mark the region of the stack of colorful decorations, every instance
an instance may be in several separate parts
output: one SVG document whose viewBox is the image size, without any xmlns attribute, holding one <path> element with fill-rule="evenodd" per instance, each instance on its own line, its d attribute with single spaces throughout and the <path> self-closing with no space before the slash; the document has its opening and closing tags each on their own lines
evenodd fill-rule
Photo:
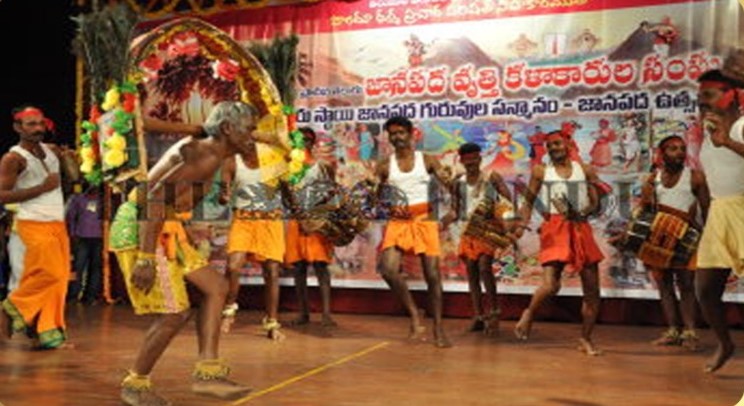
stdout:
<svg viewBox="0 0 744 406">
<path fill-rule="evenodd" d="M 312 164 L 312 159 L 310 153 L 305 149 L 304 136 L 296 127 L 296 114 L 293 106 L 284 106 L 283 111 L 288 118 L 287 123 L 289 132 L 291 149 L 290 156 L 290 160 L 288 168 L 288 181 L 293 185 L 299 183 L 305 175 L 307 171 Z"/>
<path fill-rule="evenodd" d="M 139 164 L 139 158 L 134 131 L 135 113 L 137 101 L 137 89 L 134 84 L 127 82 L 120 85 L 114 85 L 108 90 L 100 107 L 94 105 L 91 109 L 89 119 L 83 122 L 82 126 L 85 131 L 80 138 L 81 171 L 88 182 L 94 185 L 98 185 L 103 181 L 114 180 L 123 169 L 137 168 Z"/>
</svg>

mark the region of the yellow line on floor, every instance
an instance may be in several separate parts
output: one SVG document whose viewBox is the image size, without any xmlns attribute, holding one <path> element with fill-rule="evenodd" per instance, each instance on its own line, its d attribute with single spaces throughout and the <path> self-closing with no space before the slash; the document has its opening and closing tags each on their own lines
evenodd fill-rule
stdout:
<svg viewBox="0 0 744 406">
<path fill-rule="evenodd" d="M 265 389 L 255 392 L 254 392 L 247 396 L 230 403 L 230 405 L 235 406 L 243 404 L 251 400 L 280 389 L 306 378 L 322 372 L 332 367 L 340 365 L 352 360 L 363 356 L 389 345 L 389 342 L 382 342 L 372 346 L 350 355 L 344 357 L 301 374 L 290 378 L 284 381 Z"/>
</svg>

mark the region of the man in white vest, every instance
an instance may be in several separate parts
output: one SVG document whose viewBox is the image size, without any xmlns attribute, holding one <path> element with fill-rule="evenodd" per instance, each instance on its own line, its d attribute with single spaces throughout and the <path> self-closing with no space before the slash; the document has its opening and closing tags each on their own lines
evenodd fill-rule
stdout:
<svg viewBox="0 0 744 406">
<path fill-rule="evenodd" d="M 43 138 L 49 128 L 50 122 L 39 108 L 26 106 L 13 111 L 14 129 L 19 135 L 21 141 L 0 159 L 0 204 L 18 203 L 17 220 L 17 231 L 26 248 L 24 259 L 24 271 L 17 288 L 2 303 L 2 311 L 0 315 L 0 336 L 9 339 L 12 333 L 26 331 L 40 349 L 53 349 L 62 347 L 66 340 L 66 328 L 64 316 L 65 300 L 70 273 L 70 255 L 69 240 L 65 224 L 63 195 L 61 186 L 60 167 L 69 171 L 68 176 L 73 180 L 77 179 L 76 165 L 60 164 L 61 159 L 71 159 L 72 151 L 60 149 L 54 145 L 42 143 Z"/>
</svg>

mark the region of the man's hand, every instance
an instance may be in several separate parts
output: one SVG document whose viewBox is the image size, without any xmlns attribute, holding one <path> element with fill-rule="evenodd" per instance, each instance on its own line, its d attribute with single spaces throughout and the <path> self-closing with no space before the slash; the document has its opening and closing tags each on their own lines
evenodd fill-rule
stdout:
<svg viewBox="0 0 744 406">
<path fill-rule="evenodd" d="M 718 147 L 725 146 L 730 140 L 729 131 L 734 121 L 712 113 L 706 113 L 703 117 L 703 129 L 705 133 L 709 135 L 714 146 Z"/>
<path fill-rule="evenodd" d="M 149 259 L 139 259 L 136 263 L 130 280 L 135 287 L 147 294 L 151 290 L 154 285 L 156 273 L 154 261 Z"/>
<path fill-rule="evenodd" d="M 61 183 L 61 179 L 59 173 L 50 173 L 44 180 L 41 185 L 42 189 L 44 193 L 49 192 L 59 187 Z"/>
<path fill-rule="evenodd" d="M 442 230 L 446 230 L 453 222 L 457 220 L 457 215 L 454 211 L 450 211 L 442 218 L 440 224 L 441 224 L 441 228 Z"/>
</svg>

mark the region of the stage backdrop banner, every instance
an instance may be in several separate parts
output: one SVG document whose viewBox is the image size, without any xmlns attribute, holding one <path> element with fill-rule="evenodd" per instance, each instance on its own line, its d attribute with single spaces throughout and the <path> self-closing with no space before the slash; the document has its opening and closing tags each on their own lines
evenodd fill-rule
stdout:
<svg viewBox="0 0 744 406">
<path fill-rule="evenodd" d="M 603 204 L 602 214 L 590 222 L 606 259 L 599 266 L 604 297 L 654 298 L 659 297 L 645 268 L 631 255 L 618 251 L 614 243 L 639 199 L 641 182 L 648 174 L 656 142 L 672 133 L 683 136 L 688 144 L 688 166 L 699 168 L 698 154 L 703 137 L 696 121 L 696 79 L 705 71 L 719 66 L 730 47 L 739 46 L 741 9 L 737 1 L 543 0 L 364 0 L 353 2 L 324 2 L 226 12 L 205 18 L 244 45 L 292 33 L 299 34 L 298 125 L 313 127 L 320 135 L 319 155 L 338 163 L 338 182 L 350 187 L 374 170 L 377 160 L 393 152 L 381 125 L 391 116 L 402 115 L 413 120 L 418 148 L 439 158 L 442 163 L 458 168 L 456 148 L 467 141 L 482 146 L 484 170 L 497 170 L 513 188 L 525 187 L 533 165 L 548 159 L 541 143 L 545 133 L 560 129 L 572 131 L 583 161 L 594 166 L 601 179 L 613 187 Z M 372 288 L 386 287 L 377 272 L 378 249 L 385 223 L 376 223 L 346 247 L 336 248 L 332 269 L 334 286 Z M 516 248 L 499 254 L 494 266 L 503 293 L 531 293 L 543 278 L 537 259 L 539 244 L 535 231 L 526 233 Z M 446 291 L 467 291 L 465 272 L 456 252 L 464 224 L 456 224 L 441 234 L 442 247 L 441 268 Z M 209 221 L 200 224 L 204 250 L 212 249 L 215 266 L 223 266 L 227 222 Z M 416 257 L 404 259 L 404 271 L 415 288 L 425 288 Z M 206 218 L 225 218 L 226 209 L 217 205 L 215 196 L 203 208 Z M 731 280 L 726 300 L 744 301 L 744 284 Z M 577 275 L 565 275 L 563 294 L 580 294 L 580 284 Z M 151 139 L 150 152 L 162 151 L 174 138 Z M 248 283 L 260 283 L 259 268 L 247 267 Z M 189 121 L 200 121 L 205 113 L 192 111 Z M 438 215 L 446 213 L 447 197 L 443 197 Z M 532 231 L 539 229 L 539 215 L 533 215 Z"/>
</svg>

